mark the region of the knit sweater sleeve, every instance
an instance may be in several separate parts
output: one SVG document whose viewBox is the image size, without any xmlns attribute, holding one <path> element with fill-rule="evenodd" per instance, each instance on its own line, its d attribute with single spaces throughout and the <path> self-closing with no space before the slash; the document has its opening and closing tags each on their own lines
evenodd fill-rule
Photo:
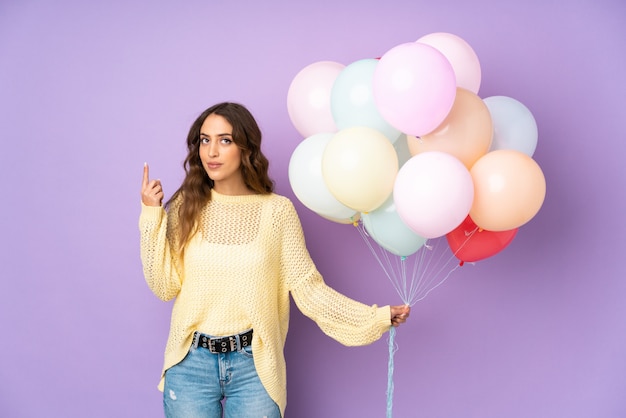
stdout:
<svg viewBox="0 0 626 418">
<path fill-rule="evenodd" d="M 139 220 L 140 238 L 140 250 L 145 280 L 152 291 L 156 296 L 165 301 L 173 299 L 180 290 L 182 281 L 177 262 L 177 256 L 172 250 L 175 244 L 170 231 L 175 230 L 175 216 L 169 216 L 162 206 L 157 207 L 147 206 L 142 203 Z M 176 211 L 170 210 L 170 213 Z"/>
<path fill-rule="evenodd" d="M 283 276 L 287 282 L 296 305 L 303 314 L 315 321 L 322 331 L 330 337 L 347 346 L 367 345 L 379 339 L 382 335 L 391 325 L 389 306 L 379 307 L 375 305 L 369 306 L 349 298 L 328 286 L 314 264 L 306 247 L 304 236 L 298 216 L 290 201 L 285 210 L 284 221 L 281 225 L 281 247 Z"/>
</svg>

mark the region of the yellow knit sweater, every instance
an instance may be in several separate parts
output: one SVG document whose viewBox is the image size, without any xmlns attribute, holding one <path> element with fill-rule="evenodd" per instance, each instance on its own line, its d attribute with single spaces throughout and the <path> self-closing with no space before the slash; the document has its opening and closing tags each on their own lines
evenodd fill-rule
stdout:
<svg viewBox="0 0 626 418">
<path fill-rule="evenodd" d="M 139 222 L 141 237 L 141 256 L 146 282 L 156 296 L 165 301 L 175 298 L 159 390 L 163 390 L 165 370 L 183 360 L 191 345 L 194 330 L 215 336 L 244 332 L 246 326 L 254 330 L 252 345 L 257 372 L 266 390 L 279 407 L 283 417 L 286 404 L 286 369 L 283 351 L 289 322 L 290 293 L 303 314 L 315 321 L 324 333 L 345 345 L 365 345 L 376 341 L 390 326 L 390 308 L 364 305 L 336 292 L 325 284 L 308 252 L 298 216 L 290 199 L 275 194 L 232 196 L 212 192 L 212 199 L 202 211 L 198 223 L 199 231 L 188 244 L 182 266 L 174 250 L 177 246 L 175 233 L 178 222 L 176 201 L 167 212 L 161 207 L 142 206 Z M 221 318 L 219 313 L 234 309 L 239 313 L 237 323 L 231 325 L 227 317 Z"/>
</svg>

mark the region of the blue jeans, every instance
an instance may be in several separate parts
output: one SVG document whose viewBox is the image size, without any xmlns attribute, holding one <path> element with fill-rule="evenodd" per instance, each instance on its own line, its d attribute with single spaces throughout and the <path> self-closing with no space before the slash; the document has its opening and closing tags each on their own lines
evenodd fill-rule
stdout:
<svg viewBox="0 0 626 418">
<path fill-rule="evenodd" d="M 237 351 L 215 354 L 205 348 L 192 346 L 183 361 L 166 371 L 163 398 L 165 414 L 168 418 L 225 418 L 280 418 L 280 411 L 277 405 L 269 396 L 261 382 L 255 369 L 251 346 L 241 348 Z"/>
</svg>

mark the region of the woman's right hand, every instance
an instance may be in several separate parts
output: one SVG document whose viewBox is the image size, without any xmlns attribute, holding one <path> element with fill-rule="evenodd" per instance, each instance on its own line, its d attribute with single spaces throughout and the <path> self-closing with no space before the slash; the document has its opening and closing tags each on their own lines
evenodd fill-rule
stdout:
<svg viewBox="0 0 626 418">
<path fill-rule="evenodd" d="M 141 191 L 142 203 L 147 206 L 161 206 L 164 195 L 162 187 L 160 180 L 149 180 L 149 169 L 147 164 L 145 162 L 143 172 L 143 178 Z"/>
<path fill-rule="evenodd" d="M 398 306 L 390 306 L 391 314 L 391 322 L 394 327 L 398 327 L 400 324 L 405 323 L 410 314 L 411 309 L 409 305 L 402 305 Z"/>
</svg>

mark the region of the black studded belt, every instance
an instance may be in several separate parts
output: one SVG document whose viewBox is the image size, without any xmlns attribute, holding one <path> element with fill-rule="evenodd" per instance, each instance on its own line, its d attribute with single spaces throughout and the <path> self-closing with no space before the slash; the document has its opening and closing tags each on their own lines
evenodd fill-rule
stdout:
<svg viewBox="0 0 626 418">
<path fill-rule="evenodd" d="M 251 345 L 253 332 L 254 331 L 250 330 L 239 334 L 230 336 L 218 337 L 211 337 L 194 331 L 194 336 L 193 343 L 194 347 L 200 347 L 208 349 L 212 353 L 226 353 L 239 350 L 241 348 Z"/>
</svg>

